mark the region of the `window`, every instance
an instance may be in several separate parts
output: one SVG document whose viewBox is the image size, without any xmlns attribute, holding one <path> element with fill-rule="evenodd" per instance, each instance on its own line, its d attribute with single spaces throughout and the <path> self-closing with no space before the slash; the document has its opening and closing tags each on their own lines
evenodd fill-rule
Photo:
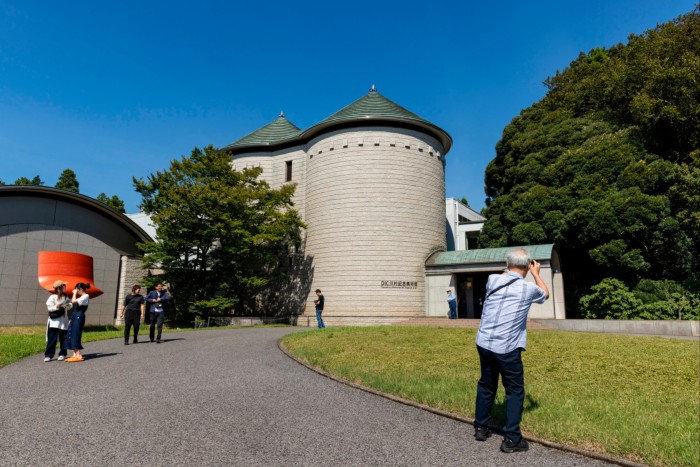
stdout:
<svg viewBox="0 0 700 467">
<path fill-rule="evenodd" d="M 292 161 L 286 161 L 286 174 L 285 181 L 288 182 L 292 180 Z"/>
</svg>

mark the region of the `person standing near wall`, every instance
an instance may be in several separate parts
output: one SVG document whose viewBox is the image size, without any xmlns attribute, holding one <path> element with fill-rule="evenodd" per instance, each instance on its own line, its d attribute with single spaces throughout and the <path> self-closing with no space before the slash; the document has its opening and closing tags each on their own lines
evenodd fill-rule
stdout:
<svg viewBox="0 0 700 467">
<path fill-rule="evenodd" d="M 58 280 L 53 283 L 55 293 L 50 296 L 46 303 L 48 309 L 49 317 L 47 323 L 46 341 L 47 341 L 45 352 L 44 362 L 49 362 L 54 357 L 57 342 L 60 343 L 60 349 L 58 361 L 63 361 L 67 355 L 67 349 L 65 346 L 65 340 L 66 334 L 69 324 L 68 312 L 73 307 L 71 301 L 65 293 L 66 282 Z"/>
<path fill-rule="evenodd" d="M 317 298 L 314 302 L 318 328 L 321 329 L 325 328 L 325 325 L 322 319 L 322 314 L 324 306 L 324 302 L 325 300 L 320 289 L 316 289 L 315 294 L 316 292 Z"/>
<path fill-rule="evenodd" d="M 457 297 L 451 289 L 447 289 L 447 295 L 448 293 L 447 299 L 449 310 L 448 319 L 457 319 Z"/>
<path fill-rule="evenodd" d="M 134 330 L 134 337 L 133 342 L 134 344 L 138 343 L 138 334 L 141 320 L 145 319 L 145 298 L 140 294 L 141 286 L 137 284 L 132 287 L 132 293 L 128 295 L 125 299 L 122 311 L 121 312 L 120 317 L 124 317 L 126 313 L 124 334 L 125 346 L 129 344 L 130 329 L 133 324 Z"/>
<path fill-rule="evenodd" d="M 544 303 L 549 296 L 549 290 L 540 276 L 540 264 L 530 258 L 529 253 L 523 249 L 516 249 L 507 255 L 506 272 L 489 276 L 486 288 L 486 296 L 476 342 L 481 368 L 481 377 L 477 385 L 476 413 L 474 425 L 475 429 L 474 437 L 478 441 L 484 441 L 490 436 L 489 421 L 500 374 L 505 390 L 505 421 L 503 429 L 504 436 L 500 450 L 507 453 L 529 450 L 528 442 L 522 437 L 520 426 L 525 393 L 524 386 L 524 370 L 520 354 L 526 349 L 526 331 L 527 317 L 532 303 Z M 529 271 L 532 275 L 536 284 L 524 281 Z"/>
<path fill-rule="evenodd" d="M 89 296 L 87 291 L 90 287 L 90 283 L 83 283 L 81 282 L 76 284 L 72 297 L 71 302 L 75 309 L 71 317 L 66 337 L 66 348 L 74 351 L 72 356 L 65 359 L 66 362 L 80 362 L 84 361 L 81 351 L 83 347 L 81 342 L 83 330 L 85 322 L 85 313 L 87 310 L 89 302 Z"/>
<path fill-rule="evenodd" d="M 149 337 L 151 342 L 161 343 L 162 330 L 165 310 L 165 304 L 171 300 L 171 296 L 165 291 L 162 283 L 157 283 L 154 290 L 148 293 L 146 300 L 150 307 L 149 311 L 150 317 Z M 157 337 L 155 333 L 156 324 L 157 326 Z"/>
</svg>

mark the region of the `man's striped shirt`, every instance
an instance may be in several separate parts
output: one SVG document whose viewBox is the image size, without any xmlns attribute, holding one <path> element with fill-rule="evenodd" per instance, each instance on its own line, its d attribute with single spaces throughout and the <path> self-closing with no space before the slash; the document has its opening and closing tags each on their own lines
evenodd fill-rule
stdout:
<svg viewBox="0 0 700 467">
<path fill-rule="evenodd" d="M 488 296 L 484 303 L 480 325 L 476 341 L 478 346 L 499 354 L 507 353 L 519 348 L 526 349 L 526 323 L 529 310 L 532 303 L 544 303 L 547 297 L 545 291 L 535 284 L 525 281 L 520 273 L 509 271 L 503 274 L 494 274 L 489 276 L 486 288 L 487 294 L 502 285 L 507 284 L 515 279 L 515 281 Z"/>
</svg>

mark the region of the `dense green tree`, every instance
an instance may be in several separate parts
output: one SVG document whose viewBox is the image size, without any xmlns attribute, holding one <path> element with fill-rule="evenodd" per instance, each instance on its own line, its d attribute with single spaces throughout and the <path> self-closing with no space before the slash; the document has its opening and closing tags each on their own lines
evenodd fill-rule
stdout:
<svg viewBox="0 0 700 467">
<path fill-rule="evenodd" d="M 96 199 L 102 203 L 116 210 L 121 213 L 125 213 L 125 206 L 123 201 L 118 196 L 114 195 L 111 198 L 104 193 L 100 193 Z"/>
<path fill-rule="evenodd" d="M 300 245 L 300 229 L 304 227 L 297 212 L 293 209 L 292 198 L 295 188 L 292 183 L 274 191 L 266 182 L 258 179 L 262 169 L 257 168 L 235 171 L 231 169 L 229 156 L 210 146 L 203 149 L 194 148 L 190 156 L 172 161 L 168 170 L 149 175 L 147 179 L 134 179 L 135 188 L 142 196 L 141 209 L 151 216 L 159 241 L 142 245 L 145 251 L 145 266 L 149 268 L 161 268 L 165 271 L 162 277 L 171 287 L 181 316 L 191 313 L 204 314 L 211 310 L 221 312 L 233 309 L 243 311 L 253 303 L 256 296 L 279 270 L 279 255 L 287 246 Z"/>
<path fill-rule="evenodd" d="M 21 177 L 16 180 L 15 179 L 14 185 L 37 186 L 43 186 L 44 184 L 39 175 L 38 175 L 31 179 L 30 179 L 26 177 Z"/>
<path fill-rule="evenodd" d="M 55 186 L 57 188 L 75 193 L 79 193 L 79 183 L 76 176 L 75 172 L 71 169 L 65 169 L 60 175 Z"/>
<path fill-rule="evenodd" d="M 630 36 L 629 42 L 606 49 L 598 48 L 579 56 L 569 67 L 544 82 L 549 90 L 543 99 L 520 113 L 504 130 L 494 158 L 486 168 L 486 223 L 479 240 L 481 246 L 505 246 L 554 242 L 558 247 L 563 260 L 568 311 L 575 317 L 580 298 L 592 291 L 591 286 L 599 285 L 593 293 L 598 297 L 620 285 L 633 288 L 643 279 L 672 281 L 681 285 L 692 272 L 700 269 L 700 84 L 700 7 L 692 12 L 638 36 Z M 589 301 L 581 315 L 593 316 Z M 604 278 L 616 278 L 620 283 L 601 282 Z M 634 317 L 636 313 L 618 313 L 618 317 Z M 643 301 L 628 300 L 639 306 Z"/>
</svg>

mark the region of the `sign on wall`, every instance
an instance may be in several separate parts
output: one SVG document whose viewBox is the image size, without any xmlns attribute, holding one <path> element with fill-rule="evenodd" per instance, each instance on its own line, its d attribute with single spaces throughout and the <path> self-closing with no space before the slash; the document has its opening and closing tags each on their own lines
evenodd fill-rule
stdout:
<svg viewBox="0 0 700 467">
<path fill-rule="evenodd" d="M 418 281 L 393 280 L 381 280 L 381 288 L 390 288 L 411 289 L 417 289 Z"/>
</svg>

